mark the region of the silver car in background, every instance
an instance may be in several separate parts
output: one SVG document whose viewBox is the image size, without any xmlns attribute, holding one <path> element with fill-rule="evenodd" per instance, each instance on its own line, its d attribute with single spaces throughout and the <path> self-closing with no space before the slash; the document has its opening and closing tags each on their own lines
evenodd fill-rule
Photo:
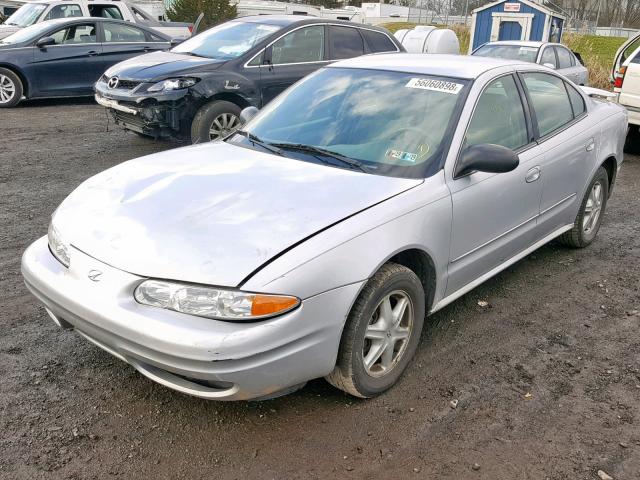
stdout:
<svg viewBox="0 0 640 480">
<path fill-rule="evenodd" d="M 23 255 L 22 270 L 26 284 L 59 326 L 73 329 L 151 379 L 176 390 L 203 398 L 222 400 L 265 398 L 291 391 L 310 379 L 322 377 L 355 397 L 374 397 L 397 382 L 417 349 L 425 316 L 439 310 L 554 238 L 571 247 L 587 247 L 596 236 L 621 163 L 627 116 L 618 104 L 593 99 L 553 71 L 535 64 L 474 57 L 436 55 L 384 54 L 346 60 L 317 71 L 280 95 L 240 130 L 223 141 L 168 151 L 123 163 L 87 180 L 67 197 L 53 215 L 48 234 L 31 245 Z"/>
<path fill-rule="evenodd" d="M 495 58 L 499 58 L 536 63 L 553 69 L 578 85 L 587 86 L 589 78 L 587 69 L 583 64 L 580 57 L 562 44 L 556 43 L 529 41 L 498 41 L 487 43 L 473 51 L 471 55 Z"/>
</svg>

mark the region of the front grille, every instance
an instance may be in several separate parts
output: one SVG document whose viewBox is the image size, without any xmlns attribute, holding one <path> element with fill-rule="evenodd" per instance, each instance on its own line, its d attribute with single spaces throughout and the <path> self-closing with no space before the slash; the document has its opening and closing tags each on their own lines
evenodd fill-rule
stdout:
<svg viewBox="0 0 640 480">
<path fill-rule="evenodd" d="M 120 79 L 116 88 L 119 89 L 131 90 L 137 87 L 141 82 L 137 81 L 127 80 Z"/>
</svg>

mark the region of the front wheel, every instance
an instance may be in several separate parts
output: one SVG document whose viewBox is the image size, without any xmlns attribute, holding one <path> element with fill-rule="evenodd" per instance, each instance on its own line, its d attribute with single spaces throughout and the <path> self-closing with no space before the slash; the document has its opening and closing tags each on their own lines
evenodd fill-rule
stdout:
<svg viewBox="0 0 640 480">
<path fill-rule="evenodd" d="M 191 129 L 191 140 L 193 144 L 208 142 L 221 139 L 232 133 L 241 126 L 240 119 L 241 108 L 233 103 L 225 101 L 215 101 L 201 107 L 196 114 L 193 121 Z"/>
<path fill-rule="evenodd" d="M 590 184 L 584 197 L 572 229 L 564 233 L 560 238 L 561 243 L 574 248 L 584 248 L 593 242 L 599 230 L 604 214 L 609 194 L 609 180 L 607 172 L 604 167 L 599 167 Z"/>
<path fill-rule="evenodd" d="M 425 313 L 425 295 L 423 287 L 419 279 L 413 271 L 401 265 L 390 263 L 384 265 L 367 283 L 352 308 L 344 328 L 336 365 L 333 372 L 325 379 L 334 386 L 356 397 L 369 398 L 379 395 L 395 384 L 400 377 L 415 353 L 423 326 Z"/>
<path fill-rule="evenodd" d="M 23 93 L 23 86 L 19 77 L 12 71 L 4 68 L 0 68 L 0 108 L 8 108 L 16 106 L 21 101 Z"/>
</svg>

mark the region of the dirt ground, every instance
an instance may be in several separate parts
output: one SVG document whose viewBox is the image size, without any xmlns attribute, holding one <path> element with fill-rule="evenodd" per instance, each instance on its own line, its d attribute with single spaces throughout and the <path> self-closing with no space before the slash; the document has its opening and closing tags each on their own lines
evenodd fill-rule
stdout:
<svg viewBox="0 0 640 480">
<path fill-rule="evenodd" d="M 49 217 L 61 200 L 84 179 L 119 162 L 176 145 L 142 139 L 109 126 L 104 111 L 88 101 L 30 102 L 17 109 L 0 111 L 0 420 L 0 479 L 102 479 L 106 478 L 157 479 L 410 478 L 423 479 L 598 479 L 598 469 L 617 479 L 640 479 L 640 157 L 627 157 L 597 241 L 587 250 L 571 250 L 553 244 L 544 247 L 429 319 L 417 356 L 399 384 L 385 395 L 369 401 L 354 400 L 318 379 L 292 395 L 266 402 L 216 403 L 192 398 L 158 386 L 72 332 L 59 330 L 22 284 L 19 258 L 29 243 L 46 233 Z"/>
</svg>

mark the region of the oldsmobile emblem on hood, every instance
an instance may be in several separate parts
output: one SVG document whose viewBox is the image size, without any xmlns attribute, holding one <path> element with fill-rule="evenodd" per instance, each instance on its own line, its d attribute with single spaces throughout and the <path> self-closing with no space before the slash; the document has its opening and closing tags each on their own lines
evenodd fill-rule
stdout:
<svg viewBox="0 0 640 480">
<path fill-rule="evenodd" d="M 109 78 L 107 85 L 110 89 L 116 89 L 119 83 L 119 78 L 116 76 Z"/>
<path fill-rule="evenodd" d="M 103 273 L 104 272 L 102 272 L 98 270 L 90 270 L 88 273 L 88 278 L 94 282 L 99 282 Z"/>
</svg>

